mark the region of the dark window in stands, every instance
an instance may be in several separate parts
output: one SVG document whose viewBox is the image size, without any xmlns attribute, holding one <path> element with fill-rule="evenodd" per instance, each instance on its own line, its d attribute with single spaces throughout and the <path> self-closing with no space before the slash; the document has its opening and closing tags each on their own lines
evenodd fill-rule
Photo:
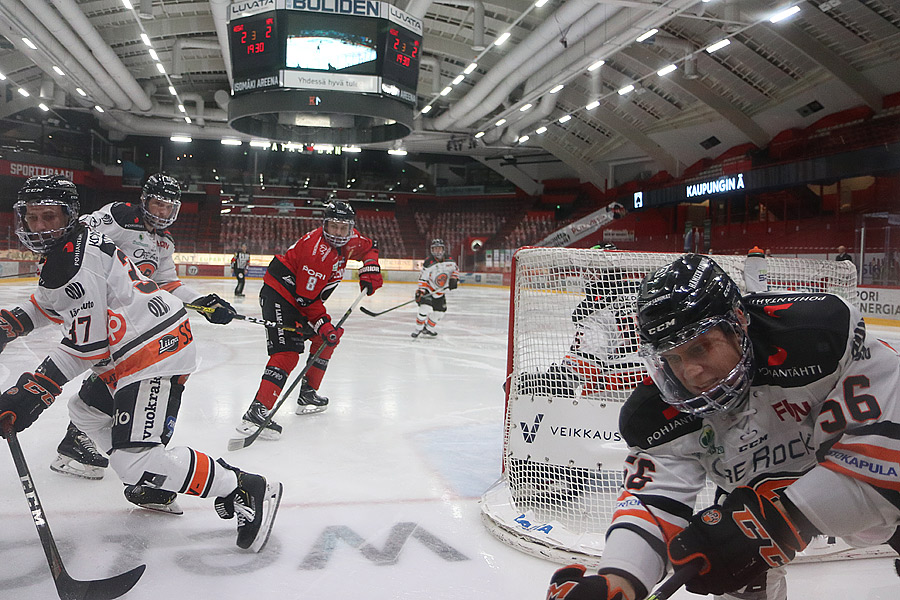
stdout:
<svg viewBox="0 0 900 600">
<path fill-rule="evenodd" d="M 815 100 L 797 109 L 797 112 L 803 117 L 808 116 L 825 108 L 817 101 Z"/>
<path fill-rule="evenodd" d="M 722 142 L 718 138 L 714 136 L 710 136 L 710 137 L 700 142 L 700 145 L 705 149 L 709 149 L 715 146 L 720 144 Z"/>
</svg>

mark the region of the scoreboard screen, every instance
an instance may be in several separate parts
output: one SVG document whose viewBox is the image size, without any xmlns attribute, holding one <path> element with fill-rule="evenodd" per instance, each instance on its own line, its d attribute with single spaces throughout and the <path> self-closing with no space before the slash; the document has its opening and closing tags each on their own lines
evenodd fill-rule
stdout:
<svg viewBox="0 0 900 600">
<path fill-rule="evenodd" d="M 283 61 L 281 46 L 278 34 L 275 11 L 249 17 L 232 23 L 229 28 L 233 71 L 234 78 L 257 75 L 262 72 L 278 71 Z"/>
<path fill-rule="evenodd" d="M 407 104 L 415 104 L 422 41 L 421 22 L 385 2 L 373 1 L 338 4 L 308 2 L 304 0 L 270 0 L 264 4 L 269 10 L 247 9 L 249 2 L 235 3 L 230 8 L 229 26 L 234 94 L 248 93 L 268 88 L 282 88 L 376 94 L 393 97 Z M 352 7 L 349 13 L 336 12 L 335 7 Z"/>
</svg>

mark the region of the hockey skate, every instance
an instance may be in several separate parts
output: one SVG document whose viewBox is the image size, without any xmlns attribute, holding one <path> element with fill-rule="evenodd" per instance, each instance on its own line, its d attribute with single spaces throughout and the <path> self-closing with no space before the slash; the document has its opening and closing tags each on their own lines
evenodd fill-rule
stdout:
<svg viewBox="0 0 900 600">
<path fill-rule="evenodd" d="M 219 464 L 236 472 L 238 487 L 228 496 L 215 498 L 215 507 L 217 514 L 224 519 L 230 519 L 237 515 L 237 547 L 259 553 L 265 545 L 269 537 L 280 502 L 284 486 L 279 482 L 268 482 L 264 476 L 244 472 L 218 459 Z"/>
<path fill-rule="evenodd" d="M 142 485 L 127 485 L 124 490 L 125 498 L 130 502 L 141 508 L 176 515 L 182 515 L 183 511 L 176 501 L 177 495 L 175 492 L 149 487 Z"/>
<path fill-rule="evenodd" d="M 110 465 L 108 459 L 99 452 L 91 439 L 70 421 L 65 436 L 58 446 L 58 457 L 51 462 L 50 469 L 59 473 L 92 480 L 99 480 L 103 478 L 105 469 Z"/>
<path fill-rule="evenodd" d="M 250 435 L 256 432 L 265 421 L 268 415 L 268 410 L 261 402 L 254 400 L 243 416 L 241 422 L 236 428 L 237 431 L 246 435 Z M 280 438 L 283 428 L 272 420 L 263 430 L 259 436 L 260 439 L 273 440 Z"/>
<path fill-rule="evenodd" d="M 422 328 L 412 333 L 410 337 L 417 338 L 421 336 L 427 338 L 433 338 L 438 336 L 437 332 L 430 330 L 423 326 Z"/>
<path fill-rule="evenodd" d="M 304 380 L 300 390 L 300 394 L 297 401 L 298 405 L 296 412 L 299 415 L 305 415 L 319 413 L 326 410 L 329 400 L 327 397 L 321 396 Z"/>
</svg>

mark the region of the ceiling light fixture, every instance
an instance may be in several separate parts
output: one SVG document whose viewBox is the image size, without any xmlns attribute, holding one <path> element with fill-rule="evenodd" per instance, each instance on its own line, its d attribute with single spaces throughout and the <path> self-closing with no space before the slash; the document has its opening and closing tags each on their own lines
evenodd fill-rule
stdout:
<svg viewBox="0 0 900 600">
<path fill-rule="evenodd" d="M 769 20 L 772 23 L 776 23 L 788 18 L 788 17 L 792 16 L 800 11 L 800 6 L 794 5 L 773 15 Z"/>
<path fill-rule="evenodd" d="M 557 85 L 551 89 L 549 91 L 550 94 L 555 94 L 564 89 L 564 85 L 563 84 L 559 84 Z"/>
<path fill-rule="evenodd" d="M 525 112 L 529 110 L 533 107 L 533 104 L 529 103 L 527 103 L 518 109 L 521 112 Z"/>
<path fill-rule="evenodd" d="M 22 40 L 27 46 L 33 50 L 37 50 L 37 47 L 30 39 L 23 37 Z"/>
<path fill-rule="evenodd" d="M 463 76 L 465 75 L 461 74 L 454 78 L 451 85 L 456 85 L 463 81 L 465 77 Z"/>
<path fill-rule="evenodd" d="M 572 119 L 571 115 L 565 115 L 557 120 L 561 124 L 563 124 L 567 122 Z"/>
<path fill-rule="evenodd" d="M 643 42 L 656 34 L 660 30 L 653 28 L 642 34 L 635 40 L 638 42 Z"/>
<path fill-rule="evenodd" d="M 596 100 L 592 102 L 585 106 L 585 109 L 590 111 L 598 107 L 600 104 L 599 100 Z"/>
<path fill-rule="evenodd" d="M 598 69 L 605 64 L 605 60 L 600 60 L 590 65 L 587 69 L 590 72 L 594 71 Z"/>
<path fill-rule="evenodd" d="M 712 53 L 727 46 L 731 43 L 730 39 L 726 38 L 713 44 L 706 48 L 706 51 L 711 54 Z"/>
<path fill-rule="evenodd" d="M 192 138 L 190 136 L 184 135 L 175 134 L 170 137 L 170 141 L 180 143 L 188 143 L 192 142 Z"/>
<path fill-rule="evenodd" d="M 144 32 L 140 33 L 140 37 L 143 42 L 147 47 L 151 46 L 151 42 L 149 36 Z"/>
<path fill-rule="evenodd" d="M 78 94 L 84 97 L 88 96 L 87 95 L 85 91 L 82 88 L 78 87 L 74 89 Z"/>
<path fill-rule="evenodd" d="M 441 96 L 445 96 L 449 94 L 452 90 L 452 87 L 448 86 L 441 90 L 440 95 Z"/>
<path fill-rule="evenodd" d="M 432 110 L 433 106 L 429 104 L 422 108 L 420 112 L 422 114 L 426 114 L 430 112 Z"/>
<path fill-rule="evenodd" d="M 503 125 L 507 122 L 507 119 L 503 118 L 502 118 L 495 122 L 495 126 L 498 127 L 502 126 Z"/>
<path fill-rule="evenodd" d="M 631 84 L 628 85 L 618 90 L 618 94 L 621 95 L 625 95 L 629 93 L 635 89 L 635 86 Z"/>
<path fill-rule="evenodd" d="M 657 76 L 664 76 L 676 70 L 677 66 L 675 64 L 671 64 L 664 67 L 657 71 Z"/>
<path fill-rule="evenodd" d="M 473 72 L 477 67 L 477 63 L 474 63 L 474 62 L 469 64 L 463 72 L 463 73 L 467 75 Z"/>
<path fill-rule="evenodd" d="M 540 135 L 546 132 L 547 131 L 547 127 L 546 126 L 542 126 L 535 130 L 535 131 L 536 134 Z"/>
<path fill-rule="evenodd" d="M 53 64 L 52 69 L 60 76 L 65 76 L 65 74 L 58 66 L 54 65 Z"/>
<path fill-rule="evenodd" d="M 504 33 L 500 35 L 494 43 L 495 46 L 501 46 L 502 44 L 508 40 L 512 33 L 508 32 L 504 32 Z"/>
</svg>

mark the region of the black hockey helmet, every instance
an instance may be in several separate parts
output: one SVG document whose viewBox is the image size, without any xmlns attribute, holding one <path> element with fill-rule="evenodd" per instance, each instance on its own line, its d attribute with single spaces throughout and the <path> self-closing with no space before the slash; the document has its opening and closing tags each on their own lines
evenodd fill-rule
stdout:
<svg viewBox="0 0 900 600">
<path fill-rule="evenodd" d="M 637 300 L 637 319 L 641 342 L 641 355 L 647 364 L 649 373 L 661 391 L 663 399 L 685 413 L 702 414 L 727 410 L 739 403 L 748 392 L 754 369 L 751 343 L 746 333 L 747 320 L 737 285 L 714 260 L 704 255 L 687 254 L 646 276 L 641 285 Z M 733 340 L 739 357 L 733 369 L 714 385 L 697 393 L 690 392 L 672 370 L 670 363 L 678 354 L 672 351 L 717 327 L 725 332 L 729 341 Z"/>
<path fill-rule="evenodd" d="M 355 224 L 355 211 L 348 203 L 341 201 L 335 201 L 325 205 L 325 212 L 323 222 L 323 234 L 326 240 L 335 248 L 344 246 L 351 238 Z M 337 232 L 329 231 L 329 223 L 333 222 L 338 225 Z M 340 224 L 348 224 L 347 228 L 339 227 Z M 346 233 L 341 232 L 342 229 L 346 229 Z"/>
<path fill-rule="evenodd" d="M 150 176 L 143 187 L 141 199 L 141 207 L 145 223 L 152 229 L 164 229 L 170 226 L 176 221 L 181 204 L 181 190 L 177 180 L 173 177 L 163 173 L 157 173 Z M 151 200 L 155 201 L 154 206 L 156 213 L 151 210 L 150 205 Z M 163 217 L 160 212 L 168 213 Z M 166 208 L 160 208 L 160 203 Z"/>
<path fill-rule="evenodd" d="M 14 206 L 17 221 L 16 233 L 22 244 L 34 253 L 45 254 L 64 241 L 68 235 L 77 225 L 80 207 L 76 185 L 72 181 L 60 175 L 30 177 L 18 192 L 17 201 Z M 32 231 L 27 214 L 29 206 L 60 206 L 67 222 L 63 226 L 41 231 Z"/>
<path fill-rule="evenodd" d="M 446 247 L 444 240 L 439 238 L 436 238 L 431 241 L 430 246 L 430 252 L 433 257 L 437 260 L 443 260 L 447 256 Z M 435 252 L 436 247 L 441 248 L 440 253 Z"/>
</svg>

